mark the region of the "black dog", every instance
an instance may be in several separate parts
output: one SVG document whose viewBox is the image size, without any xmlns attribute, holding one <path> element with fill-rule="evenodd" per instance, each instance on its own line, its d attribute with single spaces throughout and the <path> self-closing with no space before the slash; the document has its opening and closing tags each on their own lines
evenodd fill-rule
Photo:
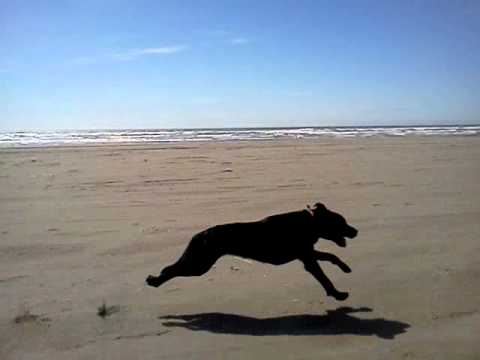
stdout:
<svg viewBox="0 0 480 360">
<path fill-rule="evenodd" d="M 348 293 L 338 291 L 319 266 L 317 261 L 328 261 L 336 265 L 346 273 L 351 272 L 350 268 L 335 255 L 315 250 L 314 245 L 320 237 L 335 242 L 338 246 L 346 247 L 345 237 L 354 238 L 359 231 L 349 225 L 341 215 L 329 210 L 321 203 L 317 203 L 313 208 L 271 216 L 259 221 L 243 223 L 234 223 L 215 226 L 196 234 L 191 240 L 183 254 L 177 262 L 163 269 L 159 276 L 148 276 L 146 281 L 149 286 L 157 287 L 175 277 L 198 276 L 205 274 L 222 255 L 234 255 L 276 265 L 284 264 L 298 259 L 303 262 L 305 269 L 319 281 L 326 291 L 327 295 L 341 301 L 348 297 Z"/>
</svg>

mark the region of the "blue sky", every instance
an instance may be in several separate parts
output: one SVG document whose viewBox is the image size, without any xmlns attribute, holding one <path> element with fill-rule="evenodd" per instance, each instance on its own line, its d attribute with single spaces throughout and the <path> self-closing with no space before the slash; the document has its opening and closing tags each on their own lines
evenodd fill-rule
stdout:
<svg viewBox="0 0 480 360">
<path fill-rule="evenodd" d="M 0 0 L 0 130 L 25 129 L 149 128 L 195 127 L 414 124 L 480 123 L 480 1 L 389 1 L 331 1 L 231 0 L 115 1 L 111 0 L 55 1 Z"/>
</svg>

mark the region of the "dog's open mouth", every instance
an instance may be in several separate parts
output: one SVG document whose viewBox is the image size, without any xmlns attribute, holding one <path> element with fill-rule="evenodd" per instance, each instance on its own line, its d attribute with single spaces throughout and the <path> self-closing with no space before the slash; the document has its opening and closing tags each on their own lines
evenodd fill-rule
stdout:
<svg viewBox="0 0 480 360">
<path fill-rule="evenodd" d="M 335 241 L 336 244 L 341 247 L 346 247 L 346 242 L 345 238 L 341 237 L 342 238 L 337 238 Z"/>
</svg>

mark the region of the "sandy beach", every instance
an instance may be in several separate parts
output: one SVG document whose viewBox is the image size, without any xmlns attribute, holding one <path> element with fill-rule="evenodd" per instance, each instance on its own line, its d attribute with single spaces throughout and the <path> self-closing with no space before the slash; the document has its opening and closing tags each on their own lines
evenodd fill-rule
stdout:
<svg viewBox="0 0 480 360">
<path fill-rule="evenodd" d="M 400 359 L 479 359 L 480 348 L 480 137 L 415 137 L 379 137 L 360 139 L 336 139 L 95 146 L 0 150 L 0 359 Z M 224 256 L 207 275 L 197 278 L 176 279 L 155 290 L 144 285 L 145 277 L 176 260 L 194 233 L 216 224 L 260 219 L 272 214 L 301 209 L 318 201 L 343 214 L 360 232 L 344 249 L 326 241 L 319 241 L 316 248 L 338 254 L 354 271 L 346 275 L 327 262 L 322 266 L 340 290 L 351 292 L 345 303 L 329 298 L 298 261 L 279 267 Z M 102 318 L 96 313 L 104 303 L 107 314 Z"/>
</svg>

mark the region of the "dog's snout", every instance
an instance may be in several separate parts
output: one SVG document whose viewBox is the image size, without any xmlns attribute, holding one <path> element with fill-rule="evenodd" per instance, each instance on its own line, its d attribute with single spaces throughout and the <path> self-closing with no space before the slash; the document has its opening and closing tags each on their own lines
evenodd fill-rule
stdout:
<svg viewBox="0 0 480 360">
<path fill-rule="evenodd" d="M 358 232 L 358 230 L 352 227 L 350 227 L 348 232 L 347 237 L 351 238 L 355 238 L 357 236 Z"/>
</svg>

